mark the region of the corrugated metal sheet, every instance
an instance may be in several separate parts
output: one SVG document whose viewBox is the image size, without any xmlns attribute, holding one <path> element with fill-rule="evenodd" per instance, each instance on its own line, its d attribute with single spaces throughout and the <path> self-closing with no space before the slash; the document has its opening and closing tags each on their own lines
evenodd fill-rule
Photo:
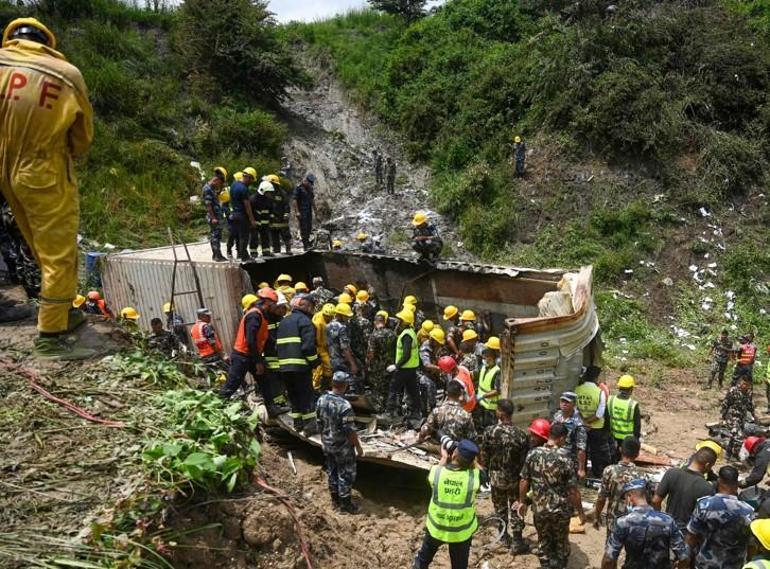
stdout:
<svg viewBox="0 0 770 569">
<path fill-rule="evenodd" d="M 102 277 L 106 300 L 117 311 L 126 306 L 134 306 L 141 315 L 139 325 L 149 331 L 151 318 L 157 317 L 166 322 L 161 306 L 170 299 L 173 261 L 146 259 L 124 254 L 115 254 L 107 257 Z M 226 350 L 230 350 L 241 314 L 239 301 L 242 295 L 252 291 L 249 275 L 236 264 L 202 262 L 196 264 L 205 306 L 212 311 L 214 325 Z M 196 294 L 177 297 L 175 301 L 176 310 L 189 324 L 194 321 L 199 302 Z M 196 289 L 191 266 L 182 262 L 177 269 L 176 291 L 187 291 Z"/>
</svg>

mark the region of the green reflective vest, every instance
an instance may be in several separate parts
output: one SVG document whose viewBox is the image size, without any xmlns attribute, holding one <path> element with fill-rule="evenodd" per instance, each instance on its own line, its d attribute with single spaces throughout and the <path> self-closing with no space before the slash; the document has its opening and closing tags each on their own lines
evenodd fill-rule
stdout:
<svg viewBox="0 0 770 569">
<path fill-rule="evenodd" d="M 488 369 L 485 364 L 481 369 L 479 377 L 479 384 L 478 397 L 484 396 L 489 392 L 494 391 L 494 379 L 498 376 L 500 371 L 499 366 L 496 365 Z M 480 401 L 481 406 L 490 411 L 497 411 L 499 395 L 488 398 L 485 398 Z"/>
<path fill-rule="evenodd" d="M 758 559 L 748 563 L 744 565 L 742 569 L 770 569 L 770 560 Z"/>
<path fill-rule="evenodd" d="M 634 434 L 634 416 L 638 403 L 632 399 L 623 399 L 613 395 L 608 400 L 608 408 L 611 432 L 614 438 L 621 441 L 627 437 Z"/>
<path fill-rule="evenodd" d="M 404 369 L 416 369 L 419 365 L 420 361 L 419 358 L 419 346 L 417 340 L 416 334 L 413 328 L 410 327 L 405 329 L 400 333 L 396 346 L 396 354 L 395 361 L 400 362 L 403 355 L 403 339 L 405 335 L 410 336 L 412 340 L 409 358 L 405 365 L 401 366 Z"/>
<path fill-rule="evenodd" d="M 590 382 L 586 382 L 576 387 L 575 391 L 577 398 L 577 406 L 581 416 L 585 418 L 594 416 L 600 404 L 601 389 L 594 383 Z M 589 424 L 592 429 L 601 429 L 604 425 L 604 419 L 600 418 Z"/>
<path fill-rule="evenodd" d="M 432 487 L 432 495 L 426 522 L 427 530 L 433 538 L 446 543 L 458 543 L 470 539 L 475 532 L 478 526 L 475 508 L 475 499 L 480 486 L 479 471 L 476 467 L 465 470 L 454 470 L 441 466 L 433 466 L 428 477 Z"/>
</svg>

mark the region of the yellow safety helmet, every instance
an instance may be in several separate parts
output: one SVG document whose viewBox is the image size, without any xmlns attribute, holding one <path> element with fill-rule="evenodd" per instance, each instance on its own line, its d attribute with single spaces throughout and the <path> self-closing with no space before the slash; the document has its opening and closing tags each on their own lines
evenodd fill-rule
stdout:
<svg viewBox="0 0 770 569">
<path fill-rule="evenodd" d="M 214 168 L 214 174 L 219 176 L 224 180 L 222 181 L 226 181 L 228 176 L 227 170 L 223 167 L 222 166 L 218 166 Z"/>
<path fill-rule="evenodd" d="M 363 241 L 367 239 L 368 238 L 368 234 L 362 231 L 361 231 L 357 234 L 356 239 L 359 241 Z"/>
<path fill-rule="evenodd" d="M 259 283 L 256 290 L 260 290 L 264 288 L 271 288 L 269 284 L 267 282 L 263 281 L 264 282 Z"/>
<path fill-rule="evenodd" d="M 350 305 L 343 302 L 341 302 L 335 306 L 335 314 L 350 317 L 354 316 Z"/>
<path fill-rule="evenodd" d="M 305 282 L 299 281 L 294 286 L 295 291 L 300 292 L 305 292 L 309 291 L 309 289 Z"/>
<path fill-rule="evenodd" d="M 445 345 L 446 337 L 444 330 L 439 327 L 434 327 L 429 334 L 430 338 L 437 342 L 441 345 Z"/>
<path fill-rule="evenodd" d="M 429 333 L 430 331 L 434 329 L 435 325 L 433 321 L 429 320 L 425 320 L 422 324 L 420 328 L 423 331 Z"/>
<path fill-rule="evenodd" d="M 360 303 L 366 303 L 369 299 L 369 295 L 367 291 L 362 289 L 362 290 L 358 291 L 356 295 L 356 301 Z"/>
<path fill-rule="evenodd" d="M 499 351 L 501 349 L 501 345 L 500 338 L 495 336 L 490 336 L 485 345 L 487 349 L 495 350 Z"/>
<path fill-rule="evenodd" d="M 122 309 L 120 314 L 121 318 L 134 321 L 137 321 L 140 317 L 135 308 L 131 307 L 126 307 Z"/>
<path fill-rule="evenodd" d="M 339 295 L 338 299 L 338 303 L 351 304 L 353 301 L 353 297 L 351 297 L 348 293 L 344 292 Z"/>
<path fill-rule="evenodd" d="M 346 292 L 352 296 L 356 295 L 358 291 L 358 289 L 355 285 L 351 284 L 347 284 L 343 289 L 344 292 Z"/>
<path fill-rule="evenodd" d="M 293 280 L 292 276 L 288 274 L 281 274 L 276 278 L 275 283 L 286 282 L 290 283 L 294 281 Z"/>
<path fill-rule="evenodd" d="M 335 314 L 335 310 L 336 308 L 334 304 L 330 303 L 325 303 L 327 304 L 324 304 L 321 311 L 324 316 L 334 316 Z"/>
<path fill-rule="evenodd" d="M 478 339 L 478 335 L 476 331 L 468 329 L 463 331 L 462 337 L 462 341 L 466 342 L 472 340 Z"/>
<path fill-rule="evenodd" d="M 414 216 L 412 222 L 413 227 L 414 226 L 419 226 L 423 224 L 427 221 L 427 217 L 425 213 L 420 211 L 419 211 L 414 214 Z"/>
<path fill-rule="evenodd" d="M 716 455 L 718 460 L 723 452 L 722 446 L 715 441 L 711 440 L 705 440 L 701 441 L 695 445 L 696 452 L 702 448 L 708 448 L 712 450 Z"/>
<path fill-rule="evenodd" d="M 275 174 L 270 174 L 266 176 L 266 180 L 274 184 L 276 184 L 280 185 L 281 182 L 280 177 Z"/>
<path fill-rule="evenodd" d="M 751 531 L 760 543 L 765 549 L 770 549 L 770 519 L 757 519 L 751 522 L 750 527 Z"/>
<path fill-rule="evenodd" d="M 230 192 L 229 188 L 225 188 L 219 195 L 219 200 L 221 204 L 225 204 L 230 202 L 231 201 Z"/>
<path fill-rule="evenodd" d="M 405 323 L 410 325 L 414 325 L 414 314 L 411 310 L 404 309 L 396 314 L 396 317 L 403 321 Z"/>
<path fill-rule="evenodd" d="M 388 312 L 384 310 L 381 310 L 377 312 L 375 316 L 384 318 L 387 321 L 389 317 L 389 316 Z"/>
<path fill-rule="evenodd" d="M 166 313 L 166 314 L 171 312 L 172 308 L 172 303 L 170 302 L 166 302 L 163 306 L 163 312 Z"/>
<path fill-rule="evenodd" d="M 86 300 L 85 296 L 78 294 L 77 294 L 75 298 L 72 302 L 72 306 L 75 308 L 79 308 L 84 304 Z"/>
<path fill-rule="evenodd" d="M 256 180 L 257 176 L 257 171 L 252 167 L 245 167 L 243 171 L 243 175 L 247 175 L 251 177 L 252 179 Z"/>
<path fill-rule="evenodd" d="M 627 374 L 620 377 L 617 383 L 617 387 L 620 389 L 627 389 L 635 387 L 635 382 L 634 378 L 630 375 Z"/>
<path fill-rule="evenodd" d="M 416 296 L 412 295 L 408 295 L 404 298 L 403 303 L 406 304 L 417 304 L 418 300 Z"/>
<path fill-rule="evenodd" d="M 405 310 L 408 310 L 414 313 L 416 312 L 417 308 L 414 304 L 410 304 L 406 303 L 401 307 Z"/>
<path fill-rule="evenodd" d="M 234 180 L 241 182 L 243 178 L 243 172 L 241 171 L 237 171 L 233 176 Z"/>
<path fill-rule="evenodd" d="M 332 248 L 334 249 L 338 249 L 342 248 L 343 244 L 342 241 L 338 240 L 334 240 L 332 243 Z"/>
<path fill-rule="evenodd" d="M 258 301 L 258 297 L 253 294 L 247 294 L 242 297 L 241 304 L 244 311 L 245 311 L 253 304 Z"/>
<path fill-rule="evenodd" d="M 19 18 L 12 21 L 5 29 L 3 36 L 3 41 L 2 46 L 7 47 L 8 42 L 12 41 L 11 36 L 16 29 L 26 26 L 33 27 L 43 33 L 48 38 L 48 46 L 52 49 L 56 49 L 56 38 L 52 32 L 43 24 L 35 18 L 28 17 L 30 18 Z"/>
<path fill-rule="evenodd" d="M 515 135 L 514 142 L 516 143 L 520 143 L 521 141 L 521 137 L 517 135 L 516 137 Z"/>
<path fill-rule="evenodd" d="M 443 315 L 443 319 L 448 321 L 454 318 L 458 314 L 459 310 L 455 305 L 450 305 L 444 308 Z"/>
<path fill-rule="evenodd" d="M 475 313 L 471 310 L 464 310 L 461 315 L 460 318 L 461 321 L 475 321 L 476 317 Z"/>
</svg>

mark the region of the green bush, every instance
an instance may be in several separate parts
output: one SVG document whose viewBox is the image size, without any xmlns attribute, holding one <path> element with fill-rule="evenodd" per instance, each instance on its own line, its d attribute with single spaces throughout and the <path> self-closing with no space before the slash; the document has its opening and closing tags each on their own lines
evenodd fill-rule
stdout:
<svg viewBox="0 0 770 569">
<path fill-rule="evenodd" d="M 763 146 L 760 141 L 748 139 L 742 136 L 723 132 L 713 132 L 700 154 L 698 171 L 705 187 L 723 198 L 747 193 L 748 188 L 763 180 L 766 162 L 763 155 Z"/>
</svg>

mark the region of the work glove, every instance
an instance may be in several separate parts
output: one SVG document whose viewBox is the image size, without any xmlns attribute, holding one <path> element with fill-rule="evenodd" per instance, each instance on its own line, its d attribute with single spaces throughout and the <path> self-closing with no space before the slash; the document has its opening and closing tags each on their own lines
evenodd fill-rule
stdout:
<svg viewBox="0 0 770 569">
<path fill-rule="evenodd" d="M 397 366 L 394 364 L 390 364 L 386 369 L 387 372 L 389 373 L 393 373 L 397 370 Z"/>
</svg>

